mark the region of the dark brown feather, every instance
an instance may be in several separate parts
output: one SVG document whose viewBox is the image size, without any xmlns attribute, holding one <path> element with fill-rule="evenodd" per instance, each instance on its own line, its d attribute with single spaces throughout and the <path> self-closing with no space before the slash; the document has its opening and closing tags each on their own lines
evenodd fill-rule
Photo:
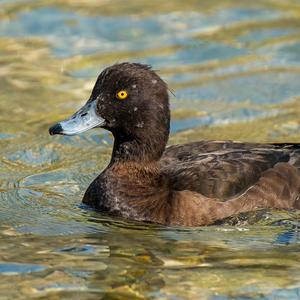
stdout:
<svg viewBox="0 0 300 300">
<path fill-rule="evenodd" d="M 215 197 L 224 201 L 242 192 L 257 181 L 263 171 L 273 167 L 276 163 L 289 161 L 294 150 L 290 147 L 283 148 L 279 149 L 275 146 L 267 144 L 251 144 L 228 141 L 204 141 L 181 145 L 171 146 L 167 148 L 160 162 L 163 170 L 170 179 L 172 188 L 176 190 L 189 190 L 197 192 L 209 197 Z"/>
<path fill-rule="evenodd" d="M 159 164 L 155 163 L 142 165 L 138 163 L 118 163 L 107 169 L 94 181 L 85 194 L 84 201 L 102 211 L 107 211 L 113 214 L 137 220 L 147 221 L 170 225 L 198 226 L 211 224 L 218 220 L 242 213 L 264 208 L 276 208 L 281 209 L 300 208 L 300 173 L 299 169 L 300 151 L 298 145 L 282 146 L 266 144 L 252 144 L 226 141 L 210 142 L 206 141 L 168 147 Z M 103 188 L 103 194 L 99 193 L 101 185 Z M 94 203 L 93 199 L 98 199 Z"/>
<path fill-rule="evenodd" d="M 98 78 L 87 104 L 95 104 L 97 116 L 104 122 L 102 127 L 110 131 L 115 138 L 111 161 L 108 166 L 91 184 L 84 195 L 83 202 L 101 211 L 131 219 L 170 225 L 199 226 L 211 224 L 219 220 L 235 215 L 264 208 L 275 208 L 279 209 L 300 208 L 300 146 L 292 144 L 262 144 L 225 141 L 204 141 L 180 145 L 176 145 L 165 148 L 168 140 L 170 120 L 169 101 L 166 83 L 148 66 L 130 63 L 121 63 L 105 69 Z M 123 101 L 116 99 L 116 93 L 121 90 L 126 90 L 128 97 Z M 57 124 L 49 131 L 53 134 L 61 132 Z"/>
</svg>

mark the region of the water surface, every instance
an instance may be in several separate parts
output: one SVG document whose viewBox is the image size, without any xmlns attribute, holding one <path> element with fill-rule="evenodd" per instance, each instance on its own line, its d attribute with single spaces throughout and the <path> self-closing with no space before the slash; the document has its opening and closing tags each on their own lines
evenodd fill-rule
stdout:
<svg viewBox="0 0 300 300">
<path fill-rule="evenodd" d="M 47 131 L 49 126 L 72 113 L 86 101 L 98 73 L 105 67 L 115 62 L 132 61 L 151 64 L 168 83 L 175 96 L 171 95 L 172 121 L 170 143 L 179 143 L 202 139 L 231 139 L 266 142 L 300 142 L 300 0 L 259 1 L 175 1 L 163 3 L 159 1 L 77 1 L 59 0 L 44 1 L 16 0 L 11 1 L 1 0 L 0 5 L 0 196 L 0 299 L 210 299 L 214 300 L 241 299 L 300 299 L 299 236 L 298 229 L 300 216 L 298 212 L 263 212 L 259 215 L 250 216 L 250 223 L 240 219 L 238 225 L 214 226 L 198 228 L 170 228 L 115 219 L 90 210 L 80 205 L 82 196 L 89 183 L 106 165 L 110 156 L 112 141 L 110 134 L 96 129 L 74 137 L 50 137 Z"/>
</svg>

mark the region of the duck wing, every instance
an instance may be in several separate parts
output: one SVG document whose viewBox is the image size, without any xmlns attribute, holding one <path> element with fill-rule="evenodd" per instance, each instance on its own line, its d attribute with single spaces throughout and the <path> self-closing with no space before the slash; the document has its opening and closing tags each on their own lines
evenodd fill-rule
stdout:
<svg viewBox="0 0 300 300">
<path fill-rule="evenodd" d="M 272 168 L 278 163 L 285 163 L 293 165 L 300 168 L 300 145 L 296 144 L 269 144 L 247 143 L 228 141 L 202 141 L 180 145 L 174 145 L 167 147 L 160 162 L 162 172 L 166 174 L 169 179 L 172 189 L 177 191 L 186 190 L 197 192 L 207 197 L 214 198 L 225 201 L 239 195 L 252 186 L 259 180 L 263 173 Z"/>
</svg>

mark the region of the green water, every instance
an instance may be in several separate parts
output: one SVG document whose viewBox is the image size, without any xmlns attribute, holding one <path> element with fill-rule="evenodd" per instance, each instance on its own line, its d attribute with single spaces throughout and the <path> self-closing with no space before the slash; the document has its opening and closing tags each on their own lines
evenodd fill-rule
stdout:
<svg viewBox="0 0 300 300">
<path fill-rule="evenodd" d="M 170 144 L 203 139 L 235 139 L 247 141 L 279 141 L 300 142 L 300 1 L 294 0 L 151 1 L 41 0 L 0 0 L 0 299 L 209 299 L 216 300 L 239 299 L 300 299 L 300 240 L 298 231 L 300 212 L 268 212 L 250 218 L 250 222 L 240 221 L 238 226 L 225 225 L 200 228 L 171 228 L 125 221 L 100 214 L 80 206 L 82 195 L 91 181 L 105 166 L 110 156 L 112 141 L 110 134 L 96 129 L 74 137 L 49 137 L 48 127 L 72 113 L 83 104 L 88 97 L 97 74 L 105 67 L 115 62 L 133 61 L 151 64 L 168 83 L 176 98 L 171 93 L 172 129 Z"/>
</svg>

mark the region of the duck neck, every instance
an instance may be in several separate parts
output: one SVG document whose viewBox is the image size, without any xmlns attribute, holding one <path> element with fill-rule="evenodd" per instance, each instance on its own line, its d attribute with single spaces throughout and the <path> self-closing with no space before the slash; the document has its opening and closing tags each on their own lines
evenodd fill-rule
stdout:
<svg viewBox="0 0 300 300">
<path fill-rule="evenodd" d="M 135 131 L 135 135 L 128 135 L 119 130 L 112 132 L 115 138 L 111 161 L 109 165 L 100 176 L 100 182 L 104 182 L 103 186 L 102 201 L 95 203 L 95 206 L 101 209 L 124 217 L 138 220 L 149 221 L 160 223 L 165 223 L 169 201 L 171 193 L 168 179 L 160 168 L 159 161 L 164 151 L 167 142 L 169 130 L 169 126 L 161 127 L 156 125 L 157 131 L 152 127 L 148 126 L 149 131 L 144 130 Z M 93 188 L 85 195 L 86 203 L 92 198 Z"/>
<path fill-rule="evenodd" d="M 156 132 L 156 134 L 147 133 L 143 133 L 138 135 L 133 136 L 127 135 L 123 135 L 118 132 L 118 134 L 114 134 L 115 138 L 110 165 L 119 162 L 128 162 L 144 164 L 152 164 L 159 161 L 165 149 L 168 140 L 169 128 L 164 131 L 160 132 Z"/>
</svg>

